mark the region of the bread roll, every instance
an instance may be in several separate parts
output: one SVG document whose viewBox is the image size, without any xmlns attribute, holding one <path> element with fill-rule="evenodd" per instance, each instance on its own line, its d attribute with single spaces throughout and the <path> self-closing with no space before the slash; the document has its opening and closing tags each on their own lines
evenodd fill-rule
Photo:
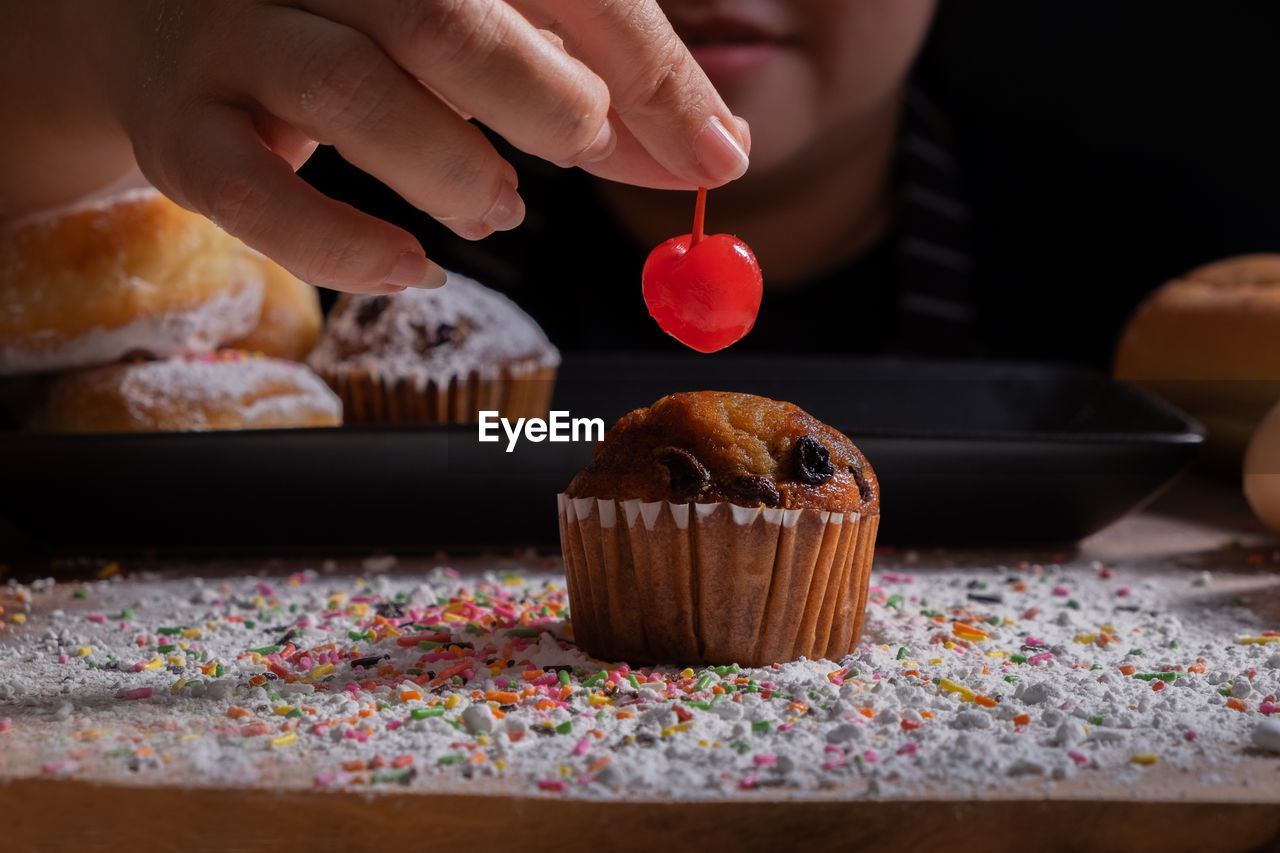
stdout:
<svg viewBox="0 0 1280 853">
<path fill-rule="evenodd" d="M 1153 392 L 1201 420 L 1208 432 L 1208 455 L 1211 462 L 1237 469 L 1245 446 L 1261 418 L 1280 398 L 1280 255 L 1250 255 L 1216 262 L 1196 269 L 1154 291 L 1134 312 L 1120 338 L 1114 361 L 1114 375 Z"/>
<path fill-rule="evenodd" d="M 1243 483 L 1245 496 L 1253 511 L 1262 522 L 1275 531 L 1280 532 L 1280 405 L 1276 405 L 1262 420 L 1255 431 L 1248 445 L 1243 470 Z"/>
</svg>

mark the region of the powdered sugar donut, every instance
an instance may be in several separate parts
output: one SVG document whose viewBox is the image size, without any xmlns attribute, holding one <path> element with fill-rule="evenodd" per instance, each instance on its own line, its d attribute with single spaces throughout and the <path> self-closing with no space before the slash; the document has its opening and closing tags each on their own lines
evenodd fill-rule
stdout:
<svg viewBox="0 0 1280 853">
<path fill-rule="evenodd" d="M 340 400 L 313 372 L 299 363 L 223 350 L 215 354 L 118 364 L 66 374 L 51 380 L 32 418 L 32 428 L 52 432 L 127 432 L 227 430 L 340 425 L 342 408 Z"/>
<path fill-rule="evenodd" d="M 318 293 L 315 287 L 300 280 L 266 257 L 257 255 L 263 271 L 264 295 L 259 320 L 252 330 L 244 337 L 226 344 L 227 348 L 261 352 L 266 355 L 296 361 L 303 361 L 318 340 L 323 321 Z"/>
<path fill-rule="evenodd" d="M 0 235 L 0 375 L 62 370 L 114 362 L 135 353 L 159 357 L 208 352 L 249 332 L 260 318 L 263 296 L 263 265 L 251 250 L 203 217 L 184 210 L 151 189 L 139 189 L 26 218 L 7 225 Z"/>
</svg>

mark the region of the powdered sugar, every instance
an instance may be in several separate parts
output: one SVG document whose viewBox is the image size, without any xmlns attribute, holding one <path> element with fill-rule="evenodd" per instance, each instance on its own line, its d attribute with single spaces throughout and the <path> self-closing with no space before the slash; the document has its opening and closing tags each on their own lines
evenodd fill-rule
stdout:
<svg viewBox="0 0 1280 853">
<path fill-rule="evenodd" d="M 67 203 L 31 212 L 5 222 L 4 230 L 25 228 L 52 222 L 63 217 L 91 211 L 102 211 L 117 205 L 149 201 L 161 194 L 155 188 L 148 185 L 137 185 L 135 176 L 127 176 L 127 182 L 109 186 L 100 191 L 71 201 Z"/>
<path fill-rule="evenodd" d="M 895 796 L 942 790 L 970 795 L 1005 788 L 1048 790 L 1060 780 L 1095 779 L 1139 785 L 1155 764 L 1191 769 L 1200 780 L 1230 779 L 1245 750 L 1273 750 L 1275 694 L 1280 688 L 1280 640 L 1259 613 L 1273 614 L 1280 576 L 1220 573 L 1207 582 L 1191 571 L 1077 564 L 944 569 L 927 561 L 875 571 L 860 651 L 838 662 L 804 660 L 761 669 L 600 666 L 571 645 L 561 574 L 554 570 L 416 573 L 409 559 L 368 580 L 338 573 L 206 580 L 171 576 L 85 584 L 81 601 L 64 585 L 42 591 L 9 585 L 4 618 L 26 617 L 0 635 L 0 714 L 7 775 L 50 774 L 208 784 L 295 786 L 398 785 L 437 790 L 488 777 L 523 790 L 591 797 L 708 798 L 766 786 L 820 794 Z"/>
<path fill-rule="evenodd" d="M 133 353 L 145 353 L 158 357 L 209 352 L 224 342 L 242 337 L 255 327 L 261 311 L 264 287 L 257 278 L 243 278 L 229 283 L 206 301 L 183 310 L 136 318 L 123 326 L 112 328 L 98 326 L 85 333 L 68 338 L 56 329 L 47 329 L 34 332 L 21 341 L 0 342 L 0 376 L 57 370 L 111 363 Z M 125 286 L 152 287 L 151 283 L 133 280 Z"/>
<path fill-rule="evenodd" d="M 347 296 L 344 309 L 332 312 L 321 340 L 307 361 L 320 373 L 340 376 L 346 371 L 367 371 L 386 382 L 408 381 L 421 390 L 432 382 L 443 386 L 453 379 L 474 375 L 483 380 L 501 375 L 519 376 L 559 364 L 559 354 L 535 323 L 508 298 L 462 275 L 450 272 L 444 287 L 434 290 L 409 289 L 390 296 Z M 387 306 L 374 316 L 362 315 L 362 309 L 374 304 Z"/>
<path fill-rule="evenodd" d="M 165 412 L 177 410 L 188 413 L 198 423 L 204 423 L 203 409 L 232 408 L 239 413 L 246 427 L 288 419 L 294 420 L 308 413 L 325 413 L 339 420 L 341 416 L 341 402 L 316 375 L 301 365 L 283 359 L 232 357 L 181 358 L 137 363 L 121 368 L 120 392 L 133 419 L 141 423 L 153 423 Z"/>
</svg>

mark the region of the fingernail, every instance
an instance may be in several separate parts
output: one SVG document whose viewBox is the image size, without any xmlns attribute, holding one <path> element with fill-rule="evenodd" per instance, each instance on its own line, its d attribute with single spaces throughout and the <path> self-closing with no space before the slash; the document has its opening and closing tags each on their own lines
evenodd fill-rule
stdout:
<svg viewBox="0 0 1280 853">
<path fill-rule="evenodd" d="M 593 163 L 605 159 L 613 153 L 617 145 L 617 135 L 610 121 L 607 118 L 592 143 L 575 156 L 563 161 L 553 161 L 555 165 L 561 168 L 569 168 L 586 163 Z"/>
<path fill-rule="evenodd" d="M 742 142 L 746 152 L 749 156 L 751 148 L 751 132 L 749 123 L 743 118 L 734 115 L 734 119 L 739 131 L 739 138 Z"/>
<path fill-rule="evenodd" d="M 717 116 L 712 116 L 694 138 L 694 153 L 699 163 L 710 178 L 718 182 L 733 180 L 745 173 L 749 164 L 748 155 L 739 143 L 729 132 Z"/>
<path fill-rule="evenodd" d="M 412 252 L 403 252 L 399 256 L 393 269 L 383 283 L 391 286 L 430 289 L 438 288 L 445 283 L 445 272 L 440 266 L 430 261 L 423 256 Z"/>
<path fill-rule="evenodd" d="M 446 285 L 447 276 L 446 272 L 442 267 L 427 258 L 426 269 L 424 275 L 418 284 L 409 285 L 421 289 L 435 289 Z"/>
<path fill-rule="evenodd" d="M 522 222 L 525 214 L 525 206 L 514 185 L 508 181 L 504 181 L 497 197 L 489 210 L 481 219 L 484 224 L 496 231 L 504 231 L 512 229 Z"/>
<path fill-rule="evenodd" d="M 457 217 L 436 217 L 439 222 L 452 230 L 455 234 L 468 240 L 480 240 L 494 232 L 492 228 L 476 220 Z"/>
<path fill-rule="evenodd" d="M 597 135 L 591 144 L 580 153 L 574 160 L 578 163 L 593 163 L 604 159 L 613 153 L 617 144 L 617 137 L 611 122 L 606 119 Z"/>
</svg>

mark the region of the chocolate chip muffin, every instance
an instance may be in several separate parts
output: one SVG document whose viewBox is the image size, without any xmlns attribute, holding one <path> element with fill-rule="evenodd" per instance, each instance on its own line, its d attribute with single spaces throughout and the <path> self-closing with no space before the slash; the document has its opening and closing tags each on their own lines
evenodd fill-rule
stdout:
<svg viewBox="0 0 1280 853">
<path fill-rule="evenodd" d="M 848 438 L 792 404 L 745 394 L 707 391 L 671 395 L 623 417 L 604 438 L 591 461 L 559 498 L 561 532 L 576 640 L 593 655 L 635 661 L 703 662 L 760 665 L 803 657 L 839 658 L 852 651 L 859 637 L 879 511 L 879 485 L 870 464 Z"/>
<path fill-rule="evenodd" d="M 708 391 L 673 394 L 621 418 L 606 436 L 586 469 L 577 475 L 566 490 L 567 497 L 619 498 L 679 503 L 727 501 L 740 506 L 873 512 L 878 510 L 878 485 L 862 454 L 847 437 L 793 405 L 747 394 Z"/>
<path fill-rule="evenodd" d="M 506 418 L 545 417 L 560 356 L 535 321 L 506 297 L 456 273 L 449 273 L 445 286 L 435 290 L 409 289 L 393 295 L 342 294 L 332 309 L 318 344 L 307 362 L 343 399 L 346 423 L 475 423 L 481 410 L 497 410 Z"/>
</svg>

